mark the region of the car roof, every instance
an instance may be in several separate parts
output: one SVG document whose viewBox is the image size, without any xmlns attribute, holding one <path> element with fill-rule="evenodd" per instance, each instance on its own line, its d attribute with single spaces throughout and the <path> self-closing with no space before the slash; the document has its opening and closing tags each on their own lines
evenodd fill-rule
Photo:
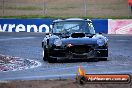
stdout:
<svg viewBox="0 0 132 88">
<path fill-rule="evenodd" d="M 71 21 L 82 21 L 93 22 L 89 19 L 85 19 L 77 18 L 69 18 L 67 19 L 59 19 L 52 21 L 54 22 L 58 22 Z"/>
</svg>

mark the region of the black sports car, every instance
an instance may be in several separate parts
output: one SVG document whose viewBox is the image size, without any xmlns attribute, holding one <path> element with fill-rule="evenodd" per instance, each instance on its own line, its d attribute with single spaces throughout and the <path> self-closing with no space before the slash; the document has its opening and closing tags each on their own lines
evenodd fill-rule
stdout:
<svg viewBox="0 0 132 88">
<path fill-rule="evenodd" d="M 107 38 L 100 34 L 101 33 L 95 34 L 95 32 L 94 27 L 91 20 L 87 19 L 73 18 L 68 18 L 70 19 L 60 20 L 62 19 L 53 21 L 53 27 L 50 32 L 46 34 L 46 36 L 43 41 L 42 43 L 43 53 L 43 60 L 46 61 L 51 62 L 55 62 L 59 60 L 60 59 L 88 59 L 96 61 L 101 60 L 107 60 L 108 54 L 108 43 L 107 45 L 108 40 Z"/>
</svg>

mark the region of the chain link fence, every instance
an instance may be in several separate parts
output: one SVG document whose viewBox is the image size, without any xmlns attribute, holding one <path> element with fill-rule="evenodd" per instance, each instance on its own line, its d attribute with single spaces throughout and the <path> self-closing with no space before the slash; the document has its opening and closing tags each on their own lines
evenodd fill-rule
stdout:
<svg viewBox="0 0 132 88">
<path fill-rule="evenodd" d="M 128 16 L 129 14 L 127 6 L 127 0 L 0 0 L 0 16 L 13 16 L 30 15 L 38 15 L 43 16 L 62 17 L 81 17 L 85 16 L 90 17 L 101 17 L 118 16 Z"/>
</svg>

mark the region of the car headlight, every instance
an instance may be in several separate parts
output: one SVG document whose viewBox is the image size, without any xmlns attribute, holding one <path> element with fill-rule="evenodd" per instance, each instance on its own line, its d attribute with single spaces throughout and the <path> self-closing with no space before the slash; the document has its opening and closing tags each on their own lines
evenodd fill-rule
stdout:
<svg viewBox="0 0 132 88">
<path fill-rule="evenodd" d="M 105 40 L 101 38 L 99 39 L 97 39 L 97 43 L 99 46 L 103 46 L 105 44 Z"/>
<path fill-rule="evenodd" d="M 59 39 L 55 39 L 54 44 L 57 46 L 61 46 L 62 45 L 62 41 Z"/>
</svg>

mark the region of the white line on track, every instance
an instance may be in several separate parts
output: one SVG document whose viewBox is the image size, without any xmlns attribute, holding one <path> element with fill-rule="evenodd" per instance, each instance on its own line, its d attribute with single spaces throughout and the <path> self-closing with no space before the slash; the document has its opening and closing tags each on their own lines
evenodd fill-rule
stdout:
<svg viewBox="0 0 132 88">
<path fill-rule="evenodd" d="M 14 40 L 27 39 L 34 39 L 36 37 L 22 37 L 20 38 L 10 38 L 0 39 L 0 41 L 3 41 Z"/>
</svg>

